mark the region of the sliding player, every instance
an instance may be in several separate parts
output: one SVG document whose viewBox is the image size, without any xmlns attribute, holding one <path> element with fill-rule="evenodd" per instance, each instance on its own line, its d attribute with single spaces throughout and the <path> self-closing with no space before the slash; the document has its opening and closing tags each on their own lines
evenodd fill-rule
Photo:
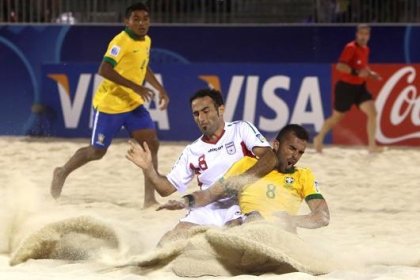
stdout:
<svg viewBox="0 0 420 280">
<path fill-rule="evenodd" d="M 159 174 L 152 164 L 151 152 L 146 143 L 142 146 L 132 141 L 128 151 L 127 158 L 141 168 L 145 176 L 152 181 L 158 193 L 162 196 L 168 196 L 176 191 L 185 192 L 188 184 L 192 181 L 193 177 L 197 175 L 199 187 L 204 190 L 213 184 L 225 174 L 232 164 L 245 156 L 257 157 L 256 164 L 245 173 L 258 177 L 263 176 L 272 170 L 277 162 L 275 155 L 269 144 L 266 140 L 252 124 L 243 121 L 231 122 L 225 122 L 223 117 L 224 111 L 223 99 L 219 91 L 208 89 L 204 89 L 195 93 L 190 99 L 190 103 L 194 119 L 203 135 L 194 142 L 186 147 L 170 173 L 166 176 Z M 228 197 L 224 200 L 216 201 L 203 207 L 198 207 L 191 210 L 186 217 L 181 220 L 174 230 L 167 233 L 161 242 L 183 234 L 189 228 L 196 225 L 206 225 L 223 226 L 241 217 L 239 207 L 235 198 Z"/>
<path fill-rule="evenodd" d="M 271 172 L 254 183 L 238 185 L 232 183 L 236 181 L 232 176 L 241 174 L 253 167 L 256 161 L 250 157 L 245 157 L 234 164 L 224 176 L 214 186 L 202 191 L 198 191 L 186 196 L 180 201 L 171 200 L 166 204 L 159 207 L 159 209 L 168 209 L 172 210 L 186 208 L 194 209 L 233 194 L 237 194 L 241 211 L 245 216 L 245 222 L 249 219 L 262 218 L 272 221 L 279 221 L 279 216 L 283 224 L 288 230 L 295 231 L 296 227 L 309 228 L 319 228 L 329 224 L 329 212 L 327 204 L 317 187 L 313 174 L 310 169 L 294 167 L 305 151 L 309 137 L 307 132 L 301 125 L 286 125 L 279 133 L 272 145 L 278 160 L 276 168 Z M 311 212 L 306 215 L 297 215 L 303 198 L 309 206 Z"/>
</svg>

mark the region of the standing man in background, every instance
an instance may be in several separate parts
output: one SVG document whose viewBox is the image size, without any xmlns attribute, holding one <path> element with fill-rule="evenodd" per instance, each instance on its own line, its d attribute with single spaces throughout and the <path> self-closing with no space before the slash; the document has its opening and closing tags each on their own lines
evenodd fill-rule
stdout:
<svg viewBox="0 0 420 280">
<path fill-rule="evenodd" d="M 98 88 L 93 101 L 95 113 L 91 144 L 78 150 L 64 165 L 55 169 L 51 186 L 51 194 L 55 199 L 60 196 L 65 181 L 68 175 L 76 169 L 91 161 L 101 159 L 106 153 L 113 138 L 120 130 L 122 126 L 126 128 L 130 136 L 140 143 L 146 142 L 150 148 L 154 167 L 157 168 L 157 153 L 159 145 L 155 125 L 149 113 L 144 106 L 144 102 L 149 101 L 153 95 L 152 91 L 142 85 L 145 80 L 159 91 L 159 106 L 161 110 L 166 109 L 169 101 L 166 91 L 156 78 L 153 72 L 148 65 L 151 42 L 148 32 L 150 24 L 149 8 L 141 3 L 127 7 L 125 17 L 126 29 L 113 38 L 109 45 L 99 69 L 99 74 L 105 78 Z M 149 207 L 157 203 L 155 198 L 154 189 L 149 179 L 145 177 L 145 186 L 144 207 Z"/>
<path fill-rule="evenodd" d="M 365 24 L 361 24 L 357 26 L 356 39 L 346 45 L 340 56 L 336 69 L 340 74 L 339 80 L 336 84 L 335 89 L 335 97 L 333 113 L 324 123 L 319 133 L 314 139 L 314 146 L 317 152 L 322 152 L 323 142 L 326 135 L 337 123 L 343 119 L 345 115 L 351 108 L 353 104 L 357 105 L 362 112 L 366 114 L 367 118 L 367 124 L 368 146 L 369 152 L 381 152 L 382 148 L 377 146 L 375 141 L 376 125 L 376 120 L 377 114 L 374 102 L 372 96 L 367 89 L 366 84 L 366 79 L 371 78 L 377 80 L 382 78 L 368 67 L 369 50 L 367 44 L 370 38 L 371 27 Z"/>
</svg>

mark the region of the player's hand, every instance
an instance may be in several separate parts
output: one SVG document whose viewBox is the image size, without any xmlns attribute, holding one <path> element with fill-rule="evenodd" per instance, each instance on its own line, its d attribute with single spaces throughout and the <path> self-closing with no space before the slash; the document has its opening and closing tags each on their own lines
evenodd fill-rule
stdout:
<svg viewBox="0 0 420 280">
<path fill-rule="evenodd" d="M 278 211 L 280 212 L 276 212 L 272 215 L 275 217 L 275 223 L 280 226 L 283 230 L 291 232 L 296 233 L 296 225 L 294 221 L 292 216 L 286 212 L 282 211 Z"/>
<path fill-rule="evenodd" d="M 159 211 L 163 209 L 172 210 L 178 210 L 187 208 L 187 206 L 184 202 L 175 200 L 169 200 L 168 202 L 164 204 L 159 206 L 156 210 L 157 211 Z"/>
<path fill-rule="evenodd" d="M 370 70 L 369 77 L 375 80 L 382 80 L 382 78 L 377 72 L 371 71 Z"/>
<path fill-rule="evenodd" d="M 168 105 L 170 100 L 169 97 L 164 89 L 162 89 L 159 93 L 159 108 L 160 110 L 164 110 L 167 109 Z"/>
<path fill-rule="evenodd" d="M 362 69 L 358 72 L 358 76 L 362 78 L 366 78 L 370 76 L 370 73 L 371 71 L 367 69 Z"/>
<path fill-rule="evenodd" d="M 137 142 L 133 140 L 129 140 L 129 143 L 130 147 L 127 152 L 126 157 L 129 160 L 144 170 L 148 170 L 152 168 L 153 168 L 152 154 L 146 142 L 144 142 L 142 147 L 138 142 Z"/>
<path fill-rule="evenodd" d="M 137 85 L 133 85 L 132 89 L 143 98 L 145 102 L 148 102 L 153 99 L 154 95 L 154 92 L 150 89 L 143 86 Z"/>
</svg>

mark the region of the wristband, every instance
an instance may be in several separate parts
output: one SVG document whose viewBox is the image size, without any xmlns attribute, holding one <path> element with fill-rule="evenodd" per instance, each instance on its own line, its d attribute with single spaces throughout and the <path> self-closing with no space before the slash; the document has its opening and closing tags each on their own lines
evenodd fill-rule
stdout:
<svg viewBox="0 0 420 280">
<path fill-rule="evenodd" d="M 189 208 L 193 208 L 195 204 L 195 199 L 193 195 L 189 194 L 184 196 L 181 198 L 186 198 L 188 201 L 188 206 Z"/>
<path fill-rule="evenodd" d="M 356 76 L 358 76 L 359 72 L 359 71 L 353 68 L 351 70 L 351 75 Z"/>
</svg>

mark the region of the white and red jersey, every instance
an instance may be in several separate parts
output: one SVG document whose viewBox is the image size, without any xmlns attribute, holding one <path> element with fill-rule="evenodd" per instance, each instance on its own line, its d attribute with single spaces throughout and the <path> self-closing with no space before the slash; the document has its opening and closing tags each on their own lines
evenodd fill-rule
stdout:
<svg viewBox="0 0 420 280">
<path fill-rule="evenodd" d="M 251 123 L 243 121 L 230 122 L 225 122 L 224 132 L 218 140 L 214 142 L 210 142 L 203 136 L 198 139 L 194 142 L 186 147 L 171 171 L 167 176 L 168 179 L 177 190 L 181 192 L 185 192 L 194 175 L 198 175 L 198 183 L 201 189 L 207 189 L 225 174 L 232 165 L 246 155 L 253 156 L 253 147 L 270 147 L 270 145 L 257 129 Z"/>
</svg>

